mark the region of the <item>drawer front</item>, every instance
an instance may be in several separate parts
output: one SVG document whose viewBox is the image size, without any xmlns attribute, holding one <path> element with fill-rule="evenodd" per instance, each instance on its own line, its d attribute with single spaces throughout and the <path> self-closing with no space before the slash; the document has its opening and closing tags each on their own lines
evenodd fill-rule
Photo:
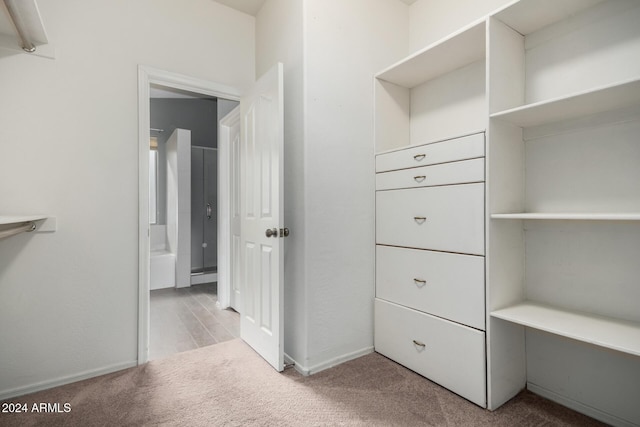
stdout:
<svg viewBox="0 0 640 427">
<path fill-rule="evenodd" d="M 482 182 L 484 181 L 484 159 L 475 159 L 409 169 L 400 170 L 381 173 L 376 174 L 376 190 L 384 190 L 404 188 L 410 188 L 451 184 Z"/>
<path fill-rule="evenodd" d="M 375 350 L 482 407 L 486 407 L 485 344 L 485 334 L 479 331 L 384 301 L 375 299 Z"/>
<path fill-rule="evenodd" d="M 411 189 L 382 191 L 376 192 L 376 244 L 409 247 L 480 255 L 484 255 L 484 183 L 469 184 Z"/>
<path fill-rule="evenodd" d="M 485 330 L 484 257 L 383 246 L 376 246 L 376 297 L 382 299 L 441 317 L 479 329 Z"/>
<path fill-rule="evenodd" d="M 382 154 L 376 156 L 376 172 L 380 172 L 403 169 L 448 162 L 475 158 L 484 157 L 485 153 L 484 144 L 484 133 L 481 133 L 459 138 L 428 144 L 413 147 L 388 153 Z"/>
</svg>

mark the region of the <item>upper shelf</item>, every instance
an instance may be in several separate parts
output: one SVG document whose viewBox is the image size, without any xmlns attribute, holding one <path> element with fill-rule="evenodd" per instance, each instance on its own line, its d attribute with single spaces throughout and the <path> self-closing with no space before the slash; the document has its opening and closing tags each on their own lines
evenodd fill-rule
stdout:
<svg viewBox="0 0 640 427">
<path fill-rule="evenodd" d="M 491 219 L 514 219 L 537 220 L 580 220 L 603 221 L 640 221 L 640 213 L 506 213 L 504 214 L 491 214 Z"/>
<path fill-rule="evenodd" d="M 475 22 L 439 41 L 432 44 L 378 73 L 376 78 L 408 88 L 412 88 L 441 75 L 485 58 L 486 46 L 486 41 L 485 19 Z"/>
<path fill-rule="evenodd" d="M 0 225 L 4 225 L 21 224 L 21 223 L 34 221 L 43 220 L 48 217 L 44 215 L 25 215 L 23 216 L 0 216 Z"/>
<path fill-rule="evenodd" d="M 581 313 L 560 309 L 546 305 L 532 302 L 525 302 L 492 312 L 491 316 L 522 325 L 585 342 L 638 356 L 640 356 L 640 324 L 622 320 L 589 314 Z"/>
<path fill-rule="evenodd" d="M 493 16 L 523 35 L 530 34 L 540 29 L 563 20 L 606 0 L 520 0 L 512 3 L 494 14 Z"/>
<path fill-rule="evenodd" d="M 530 104 L 491 114 L 490 117 L 508 122 L 521 127 L 529 127 L 572 119 L 611 110 L 619 109 L 640 103 L 640 77 L 635 79 L 619 82 L 611 85 L 599 87 L 591 90 Z"/>
<path fill-rule="evenodd" d="M 38 225 L 37 226 L 36 221 L 41 221 L 46 222 L 48 217 L 43 215 L 26 215 L 22 216 L 0 216 L 0 240 L 24 232 L 29 232 L 34 231 L 40 228 L 40 231 L 55 231 L 55 220 L 43 230 L 42 229 L 42 224 Z"/>
</svg>

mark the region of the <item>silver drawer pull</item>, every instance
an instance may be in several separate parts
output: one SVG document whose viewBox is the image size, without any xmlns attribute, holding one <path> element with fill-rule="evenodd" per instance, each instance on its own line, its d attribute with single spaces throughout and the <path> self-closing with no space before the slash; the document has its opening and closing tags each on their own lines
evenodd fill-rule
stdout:
<svg viewBox="0 0 640 427">
<path fill-rule="evenodd" d="M 426 178 L 427 177 L 423 175 L 421 176 L 414 176 L 414 180 L 418 182 L 421 182 L 425 180 Z"/>
<path fill-rule="evenodd" d="M 416 285 L 424 286 L 427 283 L 426 280 L 418 279 L 419 278 L 415 278 L 413 279 Z"/>
<path fill-rule="evenodd" d="M 414 159 L 417 161 L 421 161 L 427 156 L 424 154 L 416 154 L 418 155 L 414 155 Z"/>
<path fill-rule="evenodd" d="M 414 219 L 417 223 L 421 224 L 425 222 L 427 218 L 425 217 L 419 216 L 415 216 Z"/>
<path fill-rule="evenodd" d="M 418 347 L 420 347 L 424 349 L 426 346 L 426 344 L 421 342 L 414 339 L 413 342 L 414 345 Z"/>
</svg>

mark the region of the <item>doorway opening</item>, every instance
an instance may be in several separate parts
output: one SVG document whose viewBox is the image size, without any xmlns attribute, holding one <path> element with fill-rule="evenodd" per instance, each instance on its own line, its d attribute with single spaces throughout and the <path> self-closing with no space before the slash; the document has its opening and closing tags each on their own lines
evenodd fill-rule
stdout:
<svg viewBox="0 0 640 427">
<path fill-rule="evenodd" d="M 239 316 L 237 312 L 229 313 L 218 307 L 218 291 L 218 240 L 219 214 L 229 202 L 218 197 L 218 149 L 218 124 L 239 102 L 178 90 L 152 84 L 150 94 L 150 131 L 152 136 L 150 146 L 150 225 L 151 229 L 150 278 L 150 319 L 149 356 L 151 360 L 239 337 Z"/>
<path fill-rule="evenodd" d="M 228 244 L 230 237 L 226 236 L 230 201 L 230 165 L 221 165 L 221 161 L 229 162 L 229 140 L 218 141 L 219 122 L 239 105 L 239 94 L 235 89 L 209 82 L 141 66 L 139 70 L 139 198 L 139 314 L 138 364 L 146 362 L 150 356 L 150 336 L 155 335 L 153 357 L 167 355 L 173 349 L 177 352 L 212 344 L 239 336 L 239 314 L 224 310 L 230 306 L 232 253 Z"/>
<path fill-rule="evenodd" d="M 220 121 L 220 133 L 226 135 L 225 142 L 219 146 L 219 197 L 226 201 L 235 193 L 235 201 L 226 204 L 228 209 L 219 209 L 218 241 L 223 243 L 219 245 L 218 268 L 218 305 L 224 309 L 232 303 L 230 282 L 234 272 L 238 272 L 242 301 L 240 315 L 241 338 L 278 371 L 284 370 L 284 292 L 284 237 L 290 235 L 284 225 L 284 176 L 283 172 L 284 118 L 283 64 L 277 63 L 244 91 L 240 108 L 236 108 Z M 150 147 L 150 90 L 153 85 L 240 102 L 240 93 L 234 88 L 144 66 L 139 66 L 139 257 L 139 293 L 138 364 L 148 361 L 149 347 L 150 205 L 149 155 Z M 230 182 L 236 174 L 222 171 L 222 167 L 231 168 L 232 161 L 240 178 Z M 185 263 L 177 259 L 176 270 L 183 271 Z M 242 233 L 232 236 L 235 222 Z M 231 153 L 231 141 L 241 141 L 243 150 L 238 142 Z M 176 283 L 183 276 L 176 271 Z M 190 204 L 178 201 L 177 206 L 186 206 Z M 177 143 L 176 151 L 186 145 Z M 185 287 L 191 285 L 190 273 Z M 178 238 L 187 233 L 177 233 Z M 227 257 L 220 261 L 225 252 Z M 233 244 L 237 250 L 231 251 Z"/>
</svg>

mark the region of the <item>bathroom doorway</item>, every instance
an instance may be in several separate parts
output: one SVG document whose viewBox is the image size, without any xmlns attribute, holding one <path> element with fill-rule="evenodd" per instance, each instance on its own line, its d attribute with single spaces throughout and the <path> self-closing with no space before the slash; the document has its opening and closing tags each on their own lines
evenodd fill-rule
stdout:
<svg viewBox="0 0 640 427">
<path fill-rule="evenodd" d="M 139 364 L 149 360 L 151 341 L 152 336 L 167 335 L 164 344 L 174 342 L 175 352 L 210 344 L 237 337 L 239 333 L 239 315 L 217 301 L 218 288 L 229 284 L 219 284 L 220 255 L 230 251 L 218 248 L 220 220 L 226 213 L 220 209 L 227 204 L 230 191 L 217 188 L 230 180 L 227 176 L 220 179 L 219 173 L 228 173 L 228 167 L 219 168 L 218 143 L 218 122 L 239 104 L 239 97 L 234 90 L 211 83 L 156 70 L 148 70 L 141 68 L 140 107 L 140 178 L 144 179 L 144 167 L 148 166 L 149 187 L 141 180 L 141 194 L 145 187 L 149 189 L 148 204 L 140 202 L 141 233 L 147 227 L 149 247 L 141 246 L 139 342 Z M 186 250 L 179 252 L 177 243 L 168 238 L 170 228 L 179 229 L 181 223 L 188 223 L 188 228 L 182 227 L 182 236 L 187 236 Z M 159 288 L 154 280 L 158 260 L 174 268 L 159 270 L 165 279 Z M 177 258 L 187 252 L 184 279 L 178 281 L 177 276 L 180 265 Z M 188 194 L 188 198 L 170 200 L 172 185 L 176 194 Z M 165 349 L 153 352 L 154 356 L 171 354 Z M 149 213 L 147 224 L 142 224 L 145 210 Z M 170 165 L 170 156 L 174 156 L 175 165 Z M 143 164 L 144 155 L 149 160 Z M 145 138 L 150 144 L 144 146 Z M 141 243 L 146 239 L 141 235 Z M 148 128 L 142 126 L 146 121 Z"/>
<path fill-rule="evenodd" d="M 149 268 L 150 202 L 149 167 L 150 124 L 149 93 L 153 85 L 215 97 L 219 100 L 242 102 L 220 121 L 220 129 L 226 142 L 237 141 L 232 144 L 222 144 L 223 149 L 219 154 L 219 166 L 228 168 L 227 182 L 219 188 L 226 192 L 225 201 L 236 200 L 225 208 L 218 224 L 226 223 L 230 226 L 218 227 L 219 240 L 224 241 L 220 251 L 229 256 L 218 264 L 219 308 L 229 307 L 231 303 L 231 282 L 239 278 L 241 297 L 245 304 L 240 304 L 240 337 L 277 370 L 282 372 L 284 365 L 283 303 L 284 289 L 284 239 L 290 233 L 284 226 L 284 89 L 284 65 L 277 63 L 241 93 L 235 88 L 142 65 L 138 65 L 139 161 L 139 291 L 138 364 L 146 363 L 149 353 Z M 236 212 L 240 231 L 239 240 L 233 234 L 232 215 L 236 220 Z M 233 240 L 236 248 L 245 248 L 250 251 L 240 250 L 240 258 L 231 249 Z M 231 171 L 235 168 L 242 179 L 232 180 L 237 175 Z M 242 143 L 247 148 L 237 150 Z M 246 203 L 239 203 L 241 197 Z M 254 261 L 260 255 L 260 262 Z"/>
<path fill-rule="evenodd" d="M 222 308 L 218 299 L 218 257 L 221 251 L 218 244 L 219 217 L 228 201 L 219 199 L 220 170 L 218 151 L 218 121 L 239 103 L 200 94 L 152 85 L 150 93 L 150 132 L 155 136 L 155 148 L 149 155 L 157 161 L 156 176 L 150 172 L 150 192 L 156 188 L 156 207 L 152 203 L 150 211 L 155 213 L 156 223 L 151 222 L 152 235 L 150 265 L 150 311 L 149 360 L 160 358 L 176 353 L 222 342 L 239 336 L 239 313 Z M 175 263 L 175 268 L 160 268 L 163 262 Z"/>
</svg>

